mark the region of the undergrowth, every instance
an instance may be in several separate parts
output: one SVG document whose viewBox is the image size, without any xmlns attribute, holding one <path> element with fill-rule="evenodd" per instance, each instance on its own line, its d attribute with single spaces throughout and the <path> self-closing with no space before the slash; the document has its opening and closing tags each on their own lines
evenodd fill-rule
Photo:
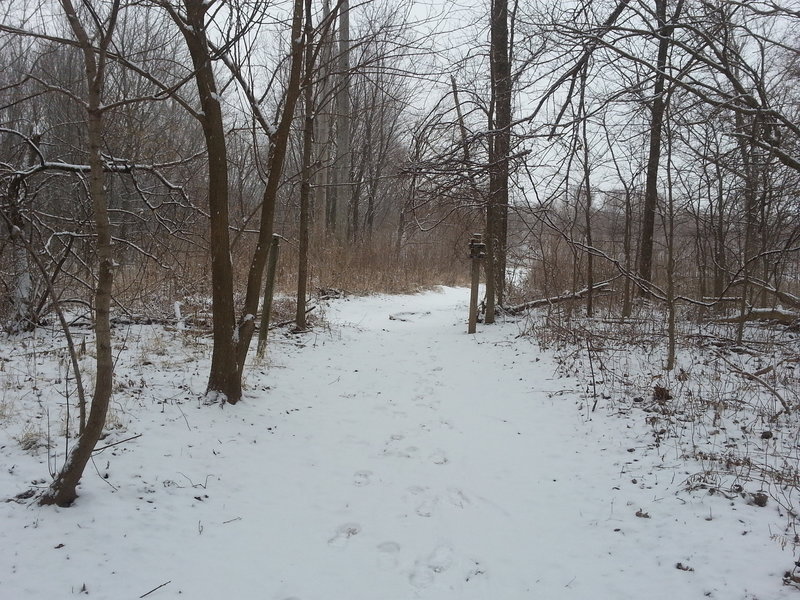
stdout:
<svg viewBox="0 0 800 600">
<path fill-rule="evenodd" d="M 612 318 L 610 306 L 605 317 L 585 318 L 576 309 L 562 304 L 530 315 L 526 330 L 544 348 L 554 350 L 560 374 L 577 377 L 586 387 L 585 411 L 603 408 L 644 422 L 653 447 L 661 454 L 684 461 L 690 474 L 682 483 L 686 490 L 701 490 L 761 506 L 773 503 L 787 521 L 783 539 L 797 548 L 800 543 L 800 391 L 800 334 L 786 327 L 768 323 L 749 324 L 741 343 L 737 342 L 733 325 L 697 321 L 684 314 L 679 318 L 675 369 L 665 370 L 667 347 L 666 315 L 657 307 L 640 304 L 631 319 Z"/>
</svg>

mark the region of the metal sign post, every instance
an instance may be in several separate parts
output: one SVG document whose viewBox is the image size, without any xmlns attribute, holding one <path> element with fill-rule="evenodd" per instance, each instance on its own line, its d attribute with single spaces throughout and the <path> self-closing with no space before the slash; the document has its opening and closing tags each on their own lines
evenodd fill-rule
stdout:
<svg viewBox="0 0 800 600">
<path fill-rule="evenodd" d="M 482 234 L 474 233 L 469 243 L 471 266 L 471 289 L 469 311 L 468 334 L 474 334 L 476 330 L 478 307 L 478 293 L 480 274 L 480 264 L 485 255 L 486 246 L 482 241 Z"/>
</svg>

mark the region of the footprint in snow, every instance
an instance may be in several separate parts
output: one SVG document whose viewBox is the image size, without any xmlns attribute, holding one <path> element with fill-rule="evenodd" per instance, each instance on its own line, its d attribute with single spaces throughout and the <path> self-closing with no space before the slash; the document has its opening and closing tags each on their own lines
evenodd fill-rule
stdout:
<svg viewBox="0 0 800 600">
<path fill-rule="evenodd" d="M 441 407 L 441 400 L 437 398 L 433 395 L 433 389 L 431 388 L 429 393 L 425 394 L 420 394 L 414 397 L 413 399 L 417 408 L 428 409 L 436 412 Z"/>
<path fill-rule="evenodd" d="M 404 311 L 405 312 L 400 312 L 389 315 L 389 320 L 393 320 L 406 322 L 415 320 L 414 317 L 419 316 L 427 316 L 432 313 L 429 311 L 422 312 Z"/>
<path fill-rule="evenodd" d="M 435 573 L 424 567 L 416 566 L 409 577 L 410 584 L 417 588 L 427 588 L 433 583 Z"/>
<path fill-rule="evenodd" d="M 428 518 L 432 516 L 435 510 L 436 506 L 438 502 L 438 498 L 435 497 L 424 500 L 415 510 L 416 514 L 419 516 Z"/>
<path fill-rule="evenodd" d="M 354 473 L 354 486 L 361 487 L 369 485 L 371 481 L 373 473 L 368 470 L 362 470 Z"/>
<path fill-rule="evenodd" d="M 471 503 L 466 494 L 458 488 L 452 487 L 448 488 L 444 497 L 451 506 L 459 509 L 463 509 Z M 440 500 L 440 496 L 432 496 L 424 500 L 416 507 L 415 512 L 418 516 L 425 517 L 431 517 L 435 512 Z"/>
<path fill-rule="evenodd" d="M 450 503 L 454 506 L 458 508 L 464 508 L 471 503 L 469 499 L 463 491 L 457 488 L 451 487 L 447 489 L 447 498 Z"/>
<path fill-rule="evenodd" d="M 410 583 L 415 587 L 420 588 L 428 587 L 434 582 L 436 575 L 445 571 L 451 567 L 453 563 L 453 550 L 450 546 L 444 545 L 440 545 L 434 549 L 432 553 L 426 558 L 417 560 L 409 578 Z"/>
<path fill-rule="evenodd" d="M 451 567 L 453 563 L 453 550 L 450 546 L 444 545 L 440 545 L 432 552 L 427 561 L 427 566 L 436 573 L 440 573 Z"/>
<path fill-rule="evenodd" d="M 397 456 L 404 458 L 413 458 L 416 453 L 418 452 L 419 448 L 415 446 L 407 446 L 406 448 L 397 452 Z"/>
<path fill-rule="evenodd" d="M 449 460 L 446 454 L 443 450 L 439 449 L 432 453 L 429 458 L 434 464 L 441 465 L 448 464 Z"/>
<path fill-rule="evenodd" d="M 396 568 L 398 565 L 398 556 L 401 548 L 398 543 L 391 541 L 381 543 L 377 546 L 378 554 L 378 563 L 381 568 L 387 570 Z"/>
<path fill-rule="evenodd" d="M 333 546 L 340 547 L 345 546 L 348 540 L 352 537 L 359 534 L 361 530 L 361 526 L 357 523 L 346 523 L 339 526 L 336 531 L 333 537 L 328 540 L 328 543 Z"/>
<path fill-rule="evenodd" d="M 418 452 L 419 448 L 415 446 L 407 446 L 406 448 L 398 449 L 393 449 L 388 447 L 384 448 L 383 452 L 384 456 L 393 456 L 403 458 L 413 458 L 416 454 Z"/>
</svg>

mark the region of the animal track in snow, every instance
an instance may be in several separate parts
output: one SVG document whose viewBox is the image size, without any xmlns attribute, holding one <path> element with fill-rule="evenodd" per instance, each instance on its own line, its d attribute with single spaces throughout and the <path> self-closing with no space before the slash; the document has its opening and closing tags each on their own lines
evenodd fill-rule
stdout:
<svg viewBox="0 0 800 600">
<path fill-rule="evenodd" d="M 330 545 L 338 547 L 343 547 L 351 537 L 359 534 L 361 530 L 361 526 L 357 523 L 351 523 L 346 523 L 338 527 L 335 534 L 327 541 Z"/>
</svg>

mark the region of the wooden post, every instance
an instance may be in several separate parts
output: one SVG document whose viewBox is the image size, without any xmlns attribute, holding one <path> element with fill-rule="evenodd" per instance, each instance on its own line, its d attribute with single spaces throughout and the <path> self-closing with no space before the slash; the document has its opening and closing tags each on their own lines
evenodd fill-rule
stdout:
<svg viewBox="0 0 800 600">
<path fill-rule="evenodd" d="M 257 353 L 258 357 L 263 357 L 265 349 L 270 320 L 271 310 L 279 248 L 279 241 L 280 237 L 276 234 L 273 234 L 269 255 L 267 273 L 263 301 L 261 325 L 260 325 L 257 349 Z"/>
<path fill-rule="evenodd" d="M 478 307 L 478 295 L 481 261 L 485 255 L 485 245 L 482 241 L 482 234 L 475 233 L 469 243 L 471 264 L 471 287 L 469 311 L 468 334 L 474 334 L 476 330 Z"/>
</svg>

